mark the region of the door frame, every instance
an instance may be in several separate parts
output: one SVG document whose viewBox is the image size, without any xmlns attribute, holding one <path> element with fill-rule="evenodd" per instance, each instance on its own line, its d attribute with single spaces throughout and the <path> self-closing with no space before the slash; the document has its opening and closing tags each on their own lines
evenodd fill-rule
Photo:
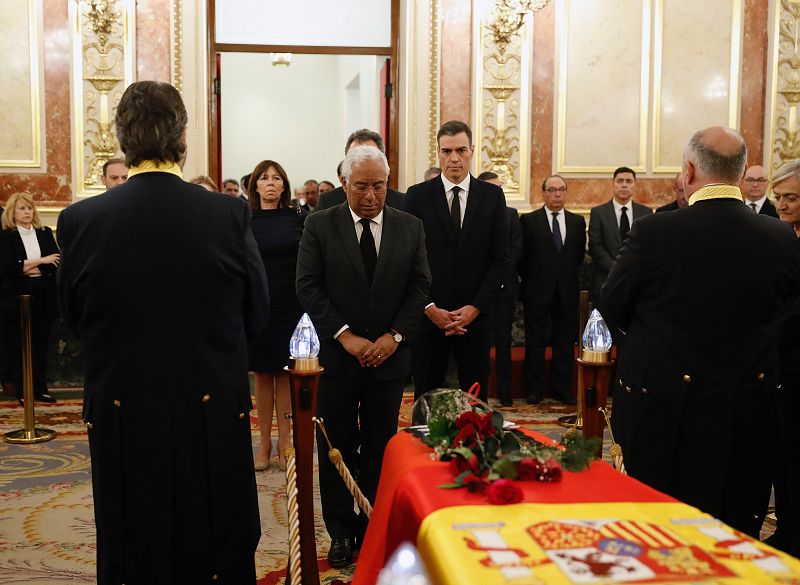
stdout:
<svg viewBox="0 0 800 585">
<path fill-rule="evenodd" d="M 207 17 L 206 44 L 208 51 L 208 76 L 209 82 L 207 90 L 208 116 L 208 175 L 220 185 L 222 180 L 221 171 L 222 148 L 221 143 L 221 87 L 219 61 L 220 54 L 226 52 L 272 53 L 281 52 L 302 54 L 343 55 L 367 55 L 386 56 L 390 58 L 390 78 L 391 94 L 389 98 L 389 134 L 386 141 L 387 157 L 391 170 L 389 183 L 392 188 L 397 188 L 399 179 L 398 171 L 399 153 L 399 65 L 398 61 L 399 49 L 399 34 L 400 0 L 391 0 L 391 10 L 390 47 L 345 47 L 290 45 L 272 45 L 217 43 L 215 37 L 216 14 L 215 10 L 216 0 L 206 0 Z"/>
</svg>

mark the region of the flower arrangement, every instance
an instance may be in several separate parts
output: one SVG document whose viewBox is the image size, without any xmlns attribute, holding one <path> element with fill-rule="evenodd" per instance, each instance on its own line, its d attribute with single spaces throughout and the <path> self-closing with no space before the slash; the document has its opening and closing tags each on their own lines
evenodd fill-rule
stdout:
<svg viewBox="0 0 800 585">
<path fill-rule="evenodd" d="M 471 492 L 485 494 L 491 504 L 508 504 L 520 502 L 524 496 L 516 481 L 558 482 L 562 477 L 562 468 L 571 471 L 582 471 L 590 465 L 597 447 L 597 440 L 578 436 L 563 439 L 559 444 L 551 446 L 543 445 L 520 431 L 506 428 L 502 414 L 493 410 L 487 405 L 460 391 L 442 390 L 423 396 L 424 404 L 415 407 L 416 415 L 421 413 L 427 421 L 428 434 L 421 434 L 422 441 L 434 449 L 435 457 L 448 462 L 454 481 L 438 486 L 445 489 L 465 488 Z"/>
</svg>

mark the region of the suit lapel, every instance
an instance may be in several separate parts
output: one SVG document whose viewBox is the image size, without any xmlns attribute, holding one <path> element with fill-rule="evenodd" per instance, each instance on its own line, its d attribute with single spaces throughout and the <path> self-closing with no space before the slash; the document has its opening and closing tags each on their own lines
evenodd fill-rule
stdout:
<svg viewBox="0 0 800 585">
<path fill-rule="evenodd" d="M 355 272 L 362 281 L 363 286 L 369 286 L 368 280 L 361 256 L 361 252 L 355 231 L 355 227 L 350 212 L 349 207 L 347 204 L 338 206 L 335 216 L 335 224 L 345 252 L 352 264 Z"/>
<path fill-rule="evenodd" d="M 469 191 L 467 197 L 467 201 L 459 244 L 465 240 L 468 232 L 472 226 L 478 214 L 478 208 L 481 204 L 482 200 L 482 190 L 481 186 L 475 178 L 470 175 Z"/>
<path fill-rule="evenodd" d="M 396 232 L 395 212 L 389 207 L 384 204 L 383 224 L 381 230 L 381 244 L 375 271 L 373 278 L 373 285 L 378 282 L 386 268 L 390 263 L 391 250 L 395 248 L 398 243 L 398 239 L 401 235 Z M 391 241 L 391 246 L 386 243 Z"/>
<path fill-rule="evenodd" d="M 444 231 L 448 234 L 454 244 L 456 240 L 454 228 L 451 221 L 450 213 L 448 208 L 446 194 L 444 189 L 444 185 L 440 177 L 433 181 L 433 205 L 437 215 L 442 222 Z"/>
<path fill-rule="evenodd" d="M 540 215 L 536 219 L 540 229 L 544 235 L 547 235 L 553 252 L 557 253 L 558 251 L 555 245 L 555 241 L 553 235 L 551 225 L 552 219 L 546 207 L 542 207 L 540 210 L 533 213 L 537 213 Z M 568 234 L 569 230 L 567 230 Z"/>
</svg>

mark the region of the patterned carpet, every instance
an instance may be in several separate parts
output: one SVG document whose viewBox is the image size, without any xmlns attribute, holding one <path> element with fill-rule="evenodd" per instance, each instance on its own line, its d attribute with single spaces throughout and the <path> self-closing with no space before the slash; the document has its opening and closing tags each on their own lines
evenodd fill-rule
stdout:
<svg viewBox="0 0 800 585">
<path fill-rule="evenodd" d="M 0 441 L 0 584 L 55 585 L 96 582 L 94 528 L 89 452 L 85 428 L 81 419 L 81 391 L 74 389 L 52 391 L 59 400 L 58 404 L 36 404 L 37 426 L 56 430 L 57 440 L 35 445 L 12 445 Z M 263 535 L 256 554 L 258 585 L 272 585 L 283 582 L 288 552 L 288 522 L 285 501 L 285 477 L 274 464 L 268 470 L 256 473 Z M 572 407 L 546 402 L 533 408 L 519 401 L 512 407 L 501 409 L 508 419 L 558 438 L 564 430 L 554 423 L 556 418 L 570 412 Z M 355 567 L 340 570 L 330 569 L 325 558 L 329 541 L 323 525 L 317 490 L 316 501 L 317 550 L 320 556 L 319 566 L 323 585 L 351 578 Z M 0 402 L 0 434 L 23 427 L 23 410 L 14 400 L 2 398 Z M 409 425 L 412 397 L 406 395 L 401 412 L 400 427 Z M 255 410 L 251 415 L 251 425 L 256 444 L 259 432 Z M 273 442 L 278 430 L 273 428 Z"/>
</svg>

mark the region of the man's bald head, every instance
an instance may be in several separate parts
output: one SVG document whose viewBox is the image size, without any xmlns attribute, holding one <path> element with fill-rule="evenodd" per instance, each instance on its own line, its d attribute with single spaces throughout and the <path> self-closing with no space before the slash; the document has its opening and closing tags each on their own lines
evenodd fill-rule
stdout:
<svg viewBox="0 0 800 585">
<path fill-rule="evenodd" d="M 744 172 L 747 156 L 747 148 L 744 140 L 739 133 L 729 128 L 717 126 L 695 132 L 685 150 L 683 169 L 685 192 L 689 196 L 705 185 L 719 183 L 737 186 Z"/>
</svg>

